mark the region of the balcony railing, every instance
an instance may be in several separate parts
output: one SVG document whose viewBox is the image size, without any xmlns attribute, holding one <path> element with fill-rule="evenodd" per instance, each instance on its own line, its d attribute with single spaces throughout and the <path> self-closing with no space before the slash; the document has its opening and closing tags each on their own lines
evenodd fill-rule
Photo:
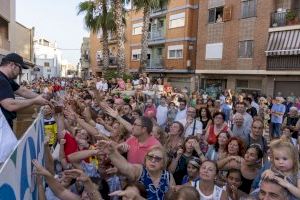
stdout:
<svg viewBox="0 0 300 200">
<path fill-rule="evenodd" d="M 4 38 L 0 37 L 0 48 L 3 49 L 7 50 L 8 52 L 10 49 L 10 44 L 8 40 Z"/>
<path fill-rule="evenodd" d="M 271 18 L 271 27 L 278 27 L 287 26 L 291 25 L 300 24 L 300 9 L 295 9 L 297 10 L 290 10 L 279 12 L 272 13 Z"/>
<path fill-rule="evenodd" d="M 117 66 L 117 57 L 110 57 L 109 60 L 109 66 L 112 67 Z M 101 60 L 97 60 L 97 65 L 99 66 L 103 66 L 103 59 L 99 59 Z"/>
<path fill-rule="evenodd" d="M 155 58 L 157 59 L 152 59 L 148 60 L 147 69 L 163 69 L 164 67 L 164 60 L 161 58 Z"/>
<path fill-rule="evenodd" d="M 295 55 L 293 56 L 269 56 L 267 59 L 267 69 L 270 70 L 300 70 L 300 55 Z"/>
<path fill-rule="evenodd" d="M 162 8 L 151 9 L 151 14 L 154 14 L 163 12 L 167 10 L 167 6 L 163 6 Z"/>
<path fill-rule="evenodd" d="M 151 40 L 165 39 L 163 38 L 165 38 L 165 34 L 163 30 L 164 29 L 158 29 L 157 31 L 153 31 L 149 32 L 148 38 Z"/>
</svg>

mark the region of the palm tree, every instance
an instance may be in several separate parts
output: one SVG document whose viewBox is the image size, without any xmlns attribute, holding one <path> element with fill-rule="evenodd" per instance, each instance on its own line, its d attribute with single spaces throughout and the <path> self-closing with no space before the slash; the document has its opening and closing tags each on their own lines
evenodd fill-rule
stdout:
<svg viewBox="0 0 300 200">
<path fill-rule="evenodd" d="M 117 59 L 119 69 L 123 71 L 123 73 L 126 69 L 125 56 L 125 33 L 124 16 L 123 18 L 124 14 L 123 0 L 113 0 L 114 9 L 115 19 L 116 28 L 117 46 L 118 46 Z"/>
<path fill-rule="evenodd" d="M 143 19 L 142 38 L 142 42 L 141 40 L 142 45 L 141 56 L 140 67 L 139 71 L 141 72 L 147 67 L 148 55 L 148 37 L 149 33 L 150 19 L 151 9 L 155 9 L 162 8 L 168 4 L 170 0 L 133 0 L 133 4 L 136 8 L 137 11 L 143 10 Z"/>
<path fill-rule="evenodd" d="M 85 12 L 85 16 L 84 18 L 85 24 L 89 30 L 90 30 L 95 33 L 97 33 L 101 30 L 102 30 L 103 36 L 103 43 L 102 47 L 103 55 L 103 66 L 106 70 L 109 66 L 109 54 L 108 33 L 109 31 L 113 31 L 115 29 L 115 25 L 113 16 L 113 12 L 112 9 L 108 10 L 107 4 L 107 0 L 97 0 L 95 1 L 90 1 L 80 2 L 78 12 L 78 14 Z"/>
</svg>

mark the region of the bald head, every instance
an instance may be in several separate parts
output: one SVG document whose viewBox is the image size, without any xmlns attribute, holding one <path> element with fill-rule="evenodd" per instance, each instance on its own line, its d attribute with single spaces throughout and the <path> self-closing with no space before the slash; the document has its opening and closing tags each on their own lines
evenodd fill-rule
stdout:
<svg viewBox="0 0 300 200">
<path fill-rule="evenodd" d="M 234 119 L 234 124 L 239 127 L 241 127 L 243 125 L 244 121 L 243 115 L 239 113 L 236 113 L 234 116 L 233 121 Z"/>
</svg>

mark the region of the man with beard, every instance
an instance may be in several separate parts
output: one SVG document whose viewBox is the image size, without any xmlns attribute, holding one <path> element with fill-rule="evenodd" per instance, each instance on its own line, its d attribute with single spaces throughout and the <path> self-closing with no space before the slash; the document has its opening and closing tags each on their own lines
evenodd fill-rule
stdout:
<svg viewBox="0 0 300 200">
<path fill-rule="evenodd" d="M 3 113 L 10 126 L 13 127 L 13 121 L 16 117 L 16 111 L 30 106 L 35 104 L 40 105 L 45 105 L 49 103 L 48 100 L 44 99 L 42 96 L 35 93 L 25 87 L 22 87 L 14 81 L 18 76 L 18 75 L 22 74 L 22 68 L 27 69 L 29 68 L 24 65 L 23 58 L 16 53 L 12 53 L 5 56 L 2 60 L 0 66 L 0 106 Z M 26 99 L 15 99 L 15 94 L 25 98 Z"/>
</svg>

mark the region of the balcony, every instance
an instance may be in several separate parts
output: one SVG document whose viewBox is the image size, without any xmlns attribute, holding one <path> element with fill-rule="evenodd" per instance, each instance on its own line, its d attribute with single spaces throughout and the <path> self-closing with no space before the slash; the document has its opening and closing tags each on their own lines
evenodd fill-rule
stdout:
<svg viewBox="0 0 300 200">
<path fill-rule="evenodd" d="M 300 55 L 292 55 L 288 56 L 277 56 L 267 57 L 267 70 L 300 70 Z"/>
<path fill-rule="evenodd" d="M 158 58 L 154 59 L 149 59 L 147 64 L 147 68 L 145 69 L 150 70 L 163 69 L 164 67 L 164 62 L 163 58 Z"/>
<path fill-rule="evenodd" d="M 113 68 L 117 67 L 118 63 L 117 65 L 117 57 L 110 57 L 109 60 L 109 68 Z M 98 66 L 102 66 L 103 68 L 103 58 L 99 59 L 101 60 L 97 60 L 97 64 Z"/>
<path fill-rule="evenodd" d="M 295 25 L 299 25 L 300 23 L 300 9 L 293 9 L 295 10 L 278 11 L 274 13 L 271 14 L 271 27 L 279 27 Z"/>
<path fill-rule="evenodd" d="M 165 16 L 167 13 L 167 6 L 163 6 L 162 8 L 151 9 L 150 17 L 152 18 L 157 17 Z"/>
<path fill-rule="evenodd" d="M 5 50 L 10 51 L 10 43 L 7 39 L 0 37 L 0 49 L 4 49 Z"/>
<path fill-rule="evenodd" d="M 150 39 L 148 40 L 160 40 L 165 38 L 165 31 L 164 33 L 163 28 L 159 29 L 158 30 L 149 32 L 148 38 Z"/>
</svg>

